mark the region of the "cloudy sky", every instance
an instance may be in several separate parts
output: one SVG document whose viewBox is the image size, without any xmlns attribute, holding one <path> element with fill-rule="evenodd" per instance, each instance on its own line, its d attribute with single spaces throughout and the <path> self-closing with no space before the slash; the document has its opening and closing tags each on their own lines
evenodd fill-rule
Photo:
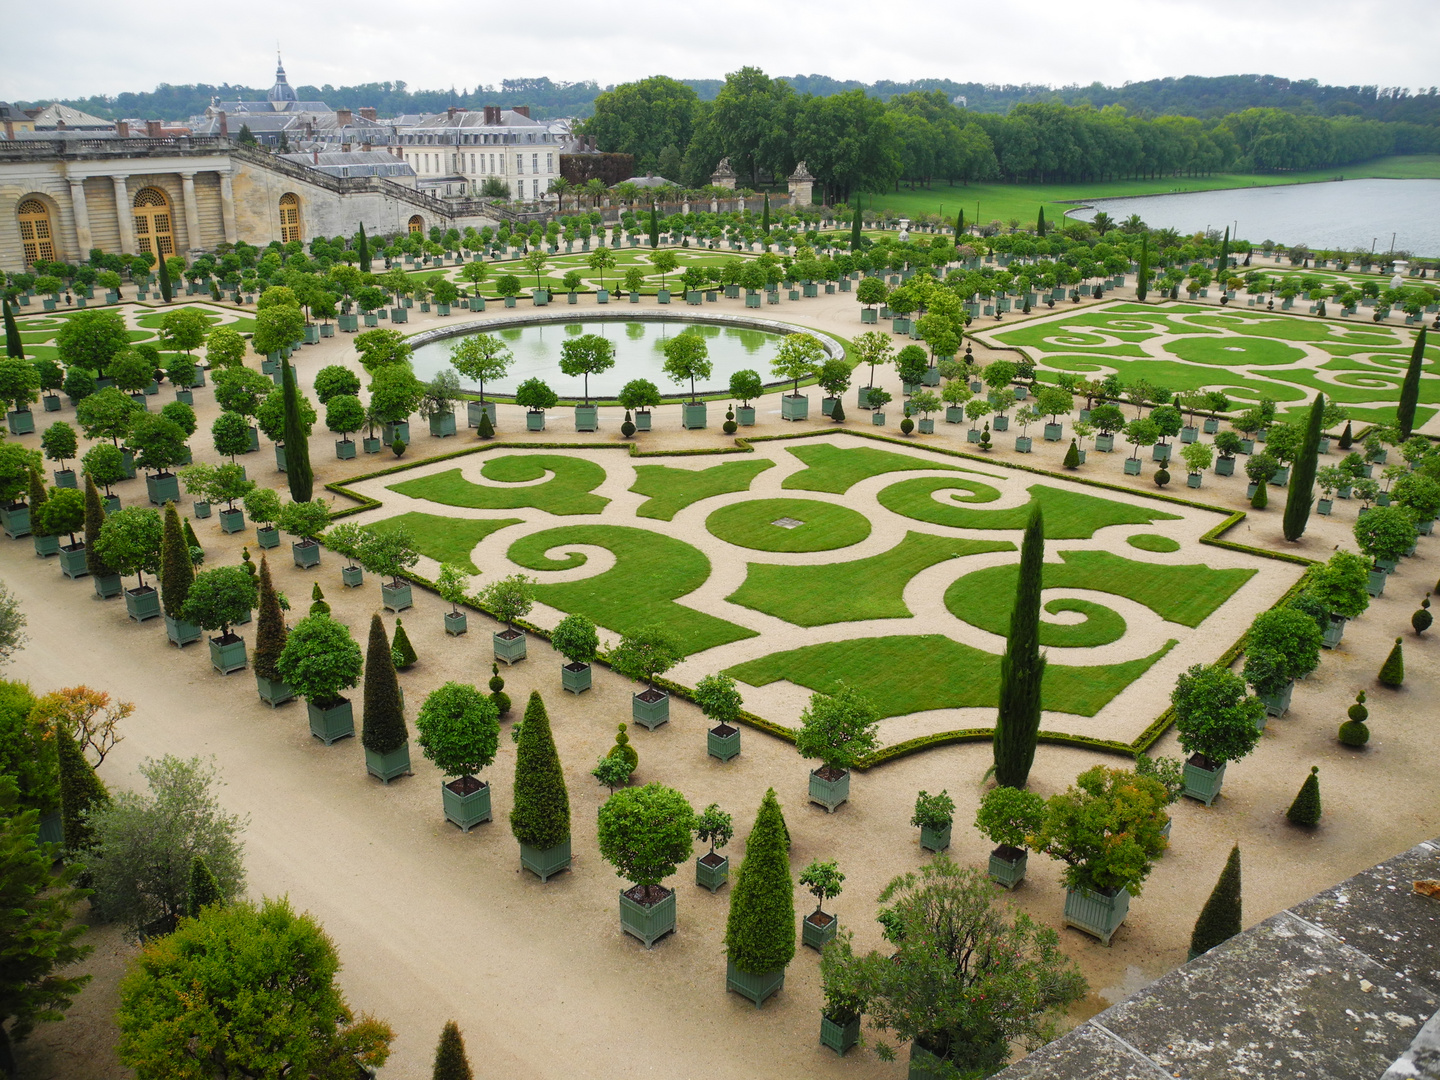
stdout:
<svg viewBox="0 0 1440 1080">
<path fill-rule="evenodd" d="M 792 5 L 743 0 L 720 4 L 663 4 L 650 0 L 619 6 L 573 0 L 464 9 L 442 4 L 397 5 L 379 0 L 350 0 L 340 5 L 299 5 L 287 0 L 258 0 L 235 9 L 157 0 L 140 10 L 110 0 L 72 0 L 56 18 L 28 18 L 0 41 L 0 99 L 26 101 L 152 89 L 158 82 L 269 85 L 278 26 L 291 83 L 341 85 L 398 79 L 424 89 L 497 85 L 503 78 L 545 75 L 559 81 L 593 79 L 609 84 L 661 72 L 683 78 L 718 77 L 749 63 L 777 75 L 812 73 L 865 80 L 946 77 L 959 81 L 1111 84 L 1166 76 L 1265 73 L 1337 84 L 1424 87 L 1440 82 L 1433 45 L 1440 39 L 1440 0 L 1309 0 L 1305 3 L 1228 4 L 1213 0 L 1031 0 L 1016 6 L 964 0 L 924 0 L 878 5 L 864 0 Z"/>
</svg>

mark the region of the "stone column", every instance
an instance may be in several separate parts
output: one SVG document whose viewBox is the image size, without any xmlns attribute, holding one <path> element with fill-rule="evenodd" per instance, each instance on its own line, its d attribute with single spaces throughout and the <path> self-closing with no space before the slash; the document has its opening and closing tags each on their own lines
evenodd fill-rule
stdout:
<svg viewBox="0 0 1440 1080">
<path fill-rule="evenodd" d="M 234 196 L 233 192 L 232 175 L 229 169 L 219 171 L 221 190 L 221 195 L 223 227 L 226 242 L 233 245 L 238 241 L 238 233 L 236 225 Z"/>
<path fill-rule="evenodd" d="M 131 199 L 128 193 L 127 175 L 112 175 L 117 211 L 121 249 L 122 254 L 132 255 L 137 253 Z"/>
<path fill-rule="evenodd" d="M 86 259 L 93 246 L 93 241 L 87 202 L 82 178 L 68 176 L 79 251 L 77 261 Z"/>
<path fill-rule="evenodd" d="M 194 181 L 195 172 L 182 172 L 181 175 L 188 247 L 193 250 L 199 250 L 202 246 L 200 239 L 200 223 Z"/>
</svg>

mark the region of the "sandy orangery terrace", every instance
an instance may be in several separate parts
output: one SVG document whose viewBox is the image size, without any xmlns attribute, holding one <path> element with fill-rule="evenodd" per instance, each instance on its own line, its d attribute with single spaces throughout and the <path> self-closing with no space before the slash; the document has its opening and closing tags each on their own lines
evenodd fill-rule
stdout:
<svg viewBox="0 0 1440 1080">
<path fill-rule="evenodd" d="M 751 453 L 635 455 L 624 447 L 487 445 L 333 486 L 365 503 L 355 520 L 369 528 L 408 527 L 423 555 L 416 574 L 433 580 L 442 561 L 468 567 L 475 588 L 514 572 L 529 574 L 539 582 L 531 623 L 547 631 L 567 612 L 582 612 L 599 624 L 604 649 L 645 624 L 662 623 L 680 638 L 687 656 L 667 677 L 683 687 L 721 669 L 737 677 L 749 712 L 792 729 L 812 690 L 832 690 L 840 678 L 863 687 L 885 717 L 880 734 L 886 744 L 991 725 L 1022 533 L 1030 502 L 1043 507 L 1047 541 L 1042 644 L 1049 650 L 1042 726 L 1046 731 L 1131 744 L 1165 708 L 1176 675 L 1193 663 L 1215 661 L 1237 640 L 1255 613 L 1275 603 L 1298 579 L 1302 566 L 1200 541 L 1231 513 L 865 435 L 827 433 L 814 437 L 753 440 Z"/>
</svg>

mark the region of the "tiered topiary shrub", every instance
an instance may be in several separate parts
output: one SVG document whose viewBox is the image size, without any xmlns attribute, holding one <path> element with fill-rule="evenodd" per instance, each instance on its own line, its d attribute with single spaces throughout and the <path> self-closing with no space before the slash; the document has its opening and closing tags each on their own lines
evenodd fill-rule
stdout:
<svg viewBox="0 0 1440 1080">
<path fill-rule="evenodd" d="M 1368 710 L 1365 704 L 1366 696 L 1363 690 L 1357 694 L 1355 701 L 1348 709 L 1348 720 L 1341 725 L 1338 734 L 1339 741 L 1344 745 L 1359 748 L 1368 743 L 1370 732 L 1365 722 L 1368 718 Z"/>
</svg>

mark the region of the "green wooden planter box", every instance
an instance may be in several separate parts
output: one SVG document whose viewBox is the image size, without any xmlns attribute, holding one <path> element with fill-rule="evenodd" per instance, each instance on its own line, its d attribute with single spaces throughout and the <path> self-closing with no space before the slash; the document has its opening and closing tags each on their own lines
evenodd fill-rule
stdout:
<svg viewBox="0 0 1440 1080">
<path fill-rule="evenodd" d="M 1217 434 L 1219 427 L 1219 422 L 1217 418 L 1206 418 L 1202 424 L 1202 429 L 1205 434 Z"/>
<path fill-rule="evenodd" d="M 1183 770 L 1183 777 L 1185 786 L 1183 794 L 1210 806 L 1219 795 L 1223 782 L 1226 766 L 1223 762 L 1217 769 L 1205 768 L 1193 762 L 1193 758 L 1186 761 Z"/>
<path fill-rule="evenodd" d="M 1152 459 L 1154 462 L 1165 463 L 1169 461 L 1172 447 L 1168 444 L 1157 444 L 1152 447 Z"/>
<path fill-rule="evenodd" d="M 121 509 L 121 501 L 119 495 L 105 495 L 101 497 L 104 511 L 107 516 Z"/>
<path fill-rule="evenodd" d="M 245 520 L 243 511 L 239 509 L 222 509 L 219 513 L 219 519 L 221 527 L 223 533 L 232 534 L 243 530 L 245 526 Z"/>
<path fill-rule="evenodd" d="M 438 438 L 442 438 L 455 435 L 457 429 L 455 416 L 453 412 L 444 412 L 428 418 L 428 424 L 431 435 Z"/>
<path fill-rule="evenodd" d="M 16 539 L 29 535 L 31 531 L 30 510 L 27 505 L 13 505 L 0 510 L 0 527 L 6 535 L 12 539 Z"/>
<path fill-rule="evenodd" d="M 412 587 L 407 583 L 402 583 L 398 585 L 382 583 L 381 587 L 383 607 L 397 614 L 413 606 Z"/>
<path fill-rule="evenodd" d="M 1265 707 L 1266 714 L 1271 717 L 1281 717 L 1289 710 L 1294 687 L 1294 683 L 1292 679 L 1280 693 L 1272 695 L 1257 695 Z"/>
<path fill-rule="evenodd" d="M 63 576 L 73 580 L 83 577 L 89 574 L 86 558 L 86 550 L 84 544 L 80 543 L 73 546 L 62 546 L 59 551 L 59 562 Z"/>
<path fill-rule="evenodd" d="M 637 431 L 642 431 L 647 432 L 652 430 L 652 426 L 653 414 L 647 409 L 642 409 L 635 412 L 633 418 Z"/>
<path fill-rule="evenodd" d="M 462 636 L 467 632 L 468 626 L 467 616 L 465 612 L 448 611 L 443 614 L 445 633 L 451 636 Z"/>
<path fill-rule="evenodd" d="M 295 566 L 303 569 L 320 565 L 321 559 L 321 546 L 318 542 L 309 540 L 292 543 L 292 555 Z"/>
<path fill-rule="evenodd" d="M 260 699 L 273 709 L 294 700 L 296 696 L 292 688 L 282 681 L 267 679 L 256 672 L 257 693 Z"/>
<path fill-rule="evenodd" d="M 635 721 L 651 731 L 669 721 L 669 694 L 664 692 L 651 689 L 641 693 L 632 695 L 632 716 Z M 650 695 L 659 695 L 656 700 L 643 700 Z"/>
<path fill-rule="evenodd" d="M 127 614 L 129 618 L 140 623 L 161 615 L 160 596 L 159 591 L 150 585 L 132 590 L 127 589 L 124 594 Z"/>
<path fill-rule="evenodd" d="M 408 740 L 396 750 L 383 754 L 365 748 L 365 757 L 367 773 L 376 777 L 386 784 L 397 777 L 413 775 L 412 771 L 408 744 Z"/>
<path fill-rule="evenodd" d="M 574 419 L 576 431 L 591 432 L 599 430 L 598 406 L 582 404 L 574 407 Z"/>
<path fill-rule="evenodd" d="M 912 1042 L 910 1051 L 907 1080 L 939 1080 L 951 1074 L 942 1071 L 942 1060 L 924 1047 Z"/>
<path fill-rule="evenodd" d="M 592 668 L 590 664 L 581 664 L 567 663 L 562 665 L 561 671 L 562 677 L 562 688 L 577 695 L 591 688 L 592 684 Z"/>
<path fill-rule="evenodd" d="M 920 844 L 922 848 L 934 852 L 944 851 L 950 846 L 951 840 L 952 825 L 947 825 L 942 828 L 933 828 L 929 826 L 921 826 Z"/>
<path fill-rule="evenodd" d="M 1028 852 L 1024 849 L 1009 848 L 1002 846 L 991 851 L 987 868 L 988 877 L 1009 890 L 1018 885 L 1025 877 L 1028 861 Z"/>
<path fill-rule="evenodd" d="M 342 314 L 338 316 L 339 326 L 342 332 L 348 332 L 352 333 L 358 331 L 358 316 L 354 314 Z M 370 316 L 366 316 L 367 321 L 367 325 L 371 325 L 369 322 Z"/>
<path fill-rule="evenodd" d="M 91 577 L 97 597 L 107 600 L 120 595 L 122 591 L 122 584 L 119 574 L 110 574 Z"/>
<path fill-rule="evenodd" d="M 718 759 L 724 763 L 741 753 L 741 730 L 738 726 L 719 725 L 707 730 L 707 755 Z"/>
<path fill-rule="evenodd" d="M 64 840 L 62 815 L 58 810 L 42 816 L 40 820 L 37 840 L 40 845 L 62 844 Z"/>
<path fill-rule="evenodd" d="M 929 418 L 922 418 L 917 421 L 918 429 L 921 434 L 933 434 L 935 421 Z"/>
<path fill-rule="evenodd" d="M 50 557 L 58 554 L 60 537 L 56 536 L 42 536 L 38 534 L 33 534 L 33 543 L 36 555 L 40 557 Z"/>
<path fill-rule="evenodd" d="M 755 422 L 756 412 L 755 408 L 750 406 L 741 406 L 736 408 L 736 415 L 739 426 L 753 426 Z"/>
<path fill-rule="evenodd" d="M 705 887 L 713 894 L 728 881 L 729 871 L 728 858 L 716 852 L 697 857 L 695 865 L 697 886 Z M 706 862 L 713 857 L 717 862 Z"/>
<path fill-rule="evenodd" d="M 838 930 L 838 918 L 831 915 L 827 924 L 820 925 L 813 921 L 813 913 L 802 920 L 802 944 L 820 951 L 834 938 Z"/>
<path fill-rule="evenodd" d="M 543 431 L 545 428 L 545 414 L 543 410 L 531 410 L 526 412 L 526 422 L 527 430 L 532 431 Z"/>
<path fill-rule="evenodd" d="M 1015 440 L 1015 450 L 1019 453 L 1030 453 L 1032 449 L 1032 439 L 1025 436 L 1017 436 Z"/>
<path fill-rule="evenodd" d="M 335 441 L 335 455 L 338 460 L 350 460 L 355 458 L 357 454 L 357 448 L 354 440 L 344 439 Z"/>
<path fill-rule="evenodd" d="M 11 411 L 6 415 L 11 433 L 17 435 L 34 433 L 35 429 L 34 415 L 32 411 L 27 409 L 22 411 Z"/>
<path fill-rule="evenodd" d="M 321 740 L 328 747 L 341 738 L 353 736 L 355 731 L 352 702 L 342 698 L 330 707 L 322 709 L 312 702 L 307 700 L 307 711 L 311 735 Z"/>
<path fill-rule="evenodd" d="M 72 469 L 54 470 L 54 478 L 56 486 L 60 488 L 78 489 L 78 481 L 76 472 Z"/>
<path fill-rule="evenodd" d="M 1338 647 L 1343 636 L 1347 619 L 1331 614 L 1326 628 L 1322 630 L 1322 646 L 1331 649 Z"/>
<path fill-rule="evenodd" d="M 482 413 L 488 413 L 492 426 L 496 423 L 497 418 L 496 403 L 489 401 L 482 403 L 478 401 L 468 401 L 467 406 L 467 423 L 470 428 L 479 428 Z"/>
<path fill-rule="evenodd" d="M 460 781 L 442 782 L 442 800 L 445 817 L 466 833 L 475 825 L 493 820 L 490 785 L 482 781 L 477 789 L 464 795 L 454 790 L 451 785 Z"/>
<path fill-rule="evenodd" d="M 1232 476 L 1234 473 L 1236 459 L 1232 457 L 1221 457 L 1216 459 L 1214 466 L 1214 470 L 1217 475 L 1224 476 Z"/>
<path fill-rule="evenodd" d="M 787 394 L 782 396 L 781 401 L 782 408 L 781 412 L 782 420 L 806 420 L 808 416 L 808 397 L 804 395 Z"/>
<path fill-rule="evenodd" d="M 280 541 L 279 529 L 273 526 L 256 528 L 256 542 L 261 549 L 268 550 L 278 548 Z"/>
<path fill-rule="evenodd" d="M 857 1015 L 846 1023 L 838 1023 L 821 1013 L 820 1040 L 821 1044 L 835 1051 L 842 1058 L 847 1051 L 858 1043 L 861 1023 L 861 1017 Z"/>
<path fill-rule="evenodd" d="M 819 776 L 817 771 L 811 771 L 809 781 L 809 801 L 824 806 L 828 812 L 832 812 L 849 799 L 850 773 L 847 769 L 840 777 L 832 781 L 826 780 Z"/>
<path fill-rule="evenodd" d="M 1093 890 L 1082 888 L 1078 889 L 1067 889 L 1064 910 L 1064 924 L 1079 929 L 1100 939 L 1105 945 L 1109 946 L 1113 935 L 1123 922 L 1128 912 L 1130 894 L 1123 887 L 1112 896 Z"/>
<path fill-rule="evenodd" d="M 1199 434 L 1199 429 L 1192 426 L 1184 426 L 1181 431 L 1181 437 L 1182 443 L 1189 444 L 1197 441 Z"/>
<path fill-rule="evenodd" d="M 688 430 L 704 429 L 707 425 L 707 407 L 705 402 L 694 402 L 682 404 L 682 427 Z"/>
<path fill-rule="evenodd" d="M 741 971 L 727 956 L 726 991 L 735 991 L 750 1000 L 759 1008 L 768 997 L 783 989 L 785 980 L 785 968 L 757 974 Z"/>
<path fill-rule="evenodd" d="M 668 890 L 666 897 L 654 904 L 647 906 L 639 904 L 626 895 L 623 890 L 620 894 L 620 917 L 622 930 L 644 943 L 647 949 L 664 936 L 675 931 L 676 923 L 676 895 L 674 890 Z"/>
<path fill-rule="evenodd" d="M 872 414 L 872 426 L 884 426 L 886 422 L 886 414 L 882 411 L 874 411 Z"/>
<path fill-rule="evenodd" d="M 525 844 L 520 845 L 522 867 L 537 875 L 543 883 L 556 874 L 569 869 L 572 861 L 571 839 L 568 838 L 560 844 L 549 848 L 535 848 Z"/>
<path fill-rule="evenodd" d="M 492 640 L 495 660 L 504 662 L 510 665 L 525 659 L 527 654 L 526 650 L 527 638 L 524 632 L 512 629 L 493 633 Z"/>
<path fill-rule="evenodd" d="M 878 313 L 875 308 L 861 308 L 861 320 L 862 324 L 878 324 Z"/>
<path fill-rule="evenodd" d="M 1142 463 L 1136 458 L 1127 458 L 1124 462 L 1124 473 L 1127 475 L 1133 475 L 1137 476 L 1141 474 Z"/>
<path fill-rule="evenodd" d="M 202 634 L 202 627 L 172 618 L 165 614 L 164 621 L 166 628 L 168 641 L 182 649 L 186 645 L 199 641 Z"/>
<path fill-rule="evenodd" d="M 349 589 L 363 585 L 364 575 L 363 567 L 357 566 L 346 566 L 342 568 L 342 584 Z"/>
<path fill-rule="evenodd" d="M 246 668 L 248 660 L 244 638 L 232 634 L 229 641 L 222 638 L 209 638 L 209 645 L 212 667 L 224 676 Z"/>
<path fill-rule="evenodd" d="M 382 424 L 382 443 L 387 446 L 391 445 L 398 439 L 403 441 L 408 445 L 412 441 L 408 421 L 403 420 Z"/>
</svg>

